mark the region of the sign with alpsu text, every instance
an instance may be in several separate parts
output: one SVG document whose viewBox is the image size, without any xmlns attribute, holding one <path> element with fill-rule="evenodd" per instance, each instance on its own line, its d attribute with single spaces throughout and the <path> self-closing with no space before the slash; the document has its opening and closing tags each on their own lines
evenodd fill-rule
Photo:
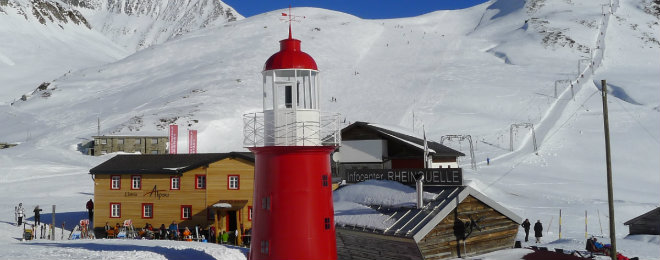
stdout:
<svg viewBox="0 0 660 260">
<path fill-rule="evenodd" d="M 435 186 L 459 186 L 463 185 L 462 170 L 461 168 L 428 168 L 426 169 L 350 169 L 346 170 L 346 179 L 347 183 L 356 183 L 368 180 L 387 180 L 396 181 L 408 185 L 415 185 L 415 176 L 419 174 L 424 174 L 424 185 Z"/>
</svg>

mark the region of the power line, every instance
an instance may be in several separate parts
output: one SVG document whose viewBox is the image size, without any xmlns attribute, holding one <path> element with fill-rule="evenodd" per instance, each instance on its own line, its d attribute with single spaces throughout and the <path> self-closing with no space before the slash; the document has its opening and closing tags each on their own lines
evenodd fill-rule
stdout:
<svg viewBox="0 0 660 260">
<path fill-rule="evenodd" d="M 659 140 L 654 136 L 650 133 L 652 132 L 650 131 L 643 125 L 639 121 L 622 103 L 620 99 L 614 99 L 619 105 L 631 118 L 635 120 L 640 127 L 657 143 L 660 144 L 660 140 Z"/>
</svg>

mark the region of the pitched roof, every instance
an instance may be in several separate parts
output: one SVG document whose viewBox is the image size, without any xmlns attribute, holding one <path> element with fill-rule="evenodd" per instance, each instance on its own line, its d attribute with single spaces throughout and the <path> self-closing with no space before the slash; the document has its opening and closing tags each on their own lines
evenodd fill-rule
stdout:
<svg viewBox="0 0 660 260">
<path fill-rule="evenodd" d="M 353 129 L 361 127 L 376 132 L 384 139 L 395 142 L 400 143 L 412 148 L 417 149 L 423 152 L 424 148 L 423 149 L 424 140 L 410 133 L 403 133 L 405 131 L 397 130 L 393 127 L 388 127 L 381 125 L 358 121 L 346 127 L 341 130 L 342 135 L 346 132 L 350 131 Z M 432 156 L 466 156 L 461 152 L 457 151 L 441 144 L 427 139 L 427 145 Z"/>
<path fill-rule="evenodd" d="M 227 158 L 238 158 L 254 162 L 254 157 L 252 153 L 248 152 L 232 152 L 228 153 L 213 153 L 191 154 L 168 154 L 154 155 L 150 154 L 146 155 L 118 155 L 89 170 L 89 174 L 124 174 L 128 173 L 143 174 L 181 174 L 187 171 Z"/>
<path fill-rule="evenodd" d="M 654 220 L 660 222 L 660 207 L 658 207 L 650 211 L 632 219 L 624 223 L 624 225 L 627 225 L 636 224 L 641 221 L 647 219 Z"/>
<path fill-rule="evenodd" d="M 455 186 L 453 187 L 435 187 L 431 190 L 424 190 L 439 194 L 434 199 L 425 203 L 423 208 L 419 209 L 415 207 L 396 207 L 394 208 L 372 205 L 371 208 L 383 214 L 388 220 L 386 227 L 364 227 L 348 223 L 337 222 L 339 228 L 362 230 L 378 234 L 405 237 L 411 237 L 417 242 L 422 239 L 447 216 L 468 196 L 472 196 L 518 224 L 522 223 L 522 218 L 476 190 L 468 186 Z M 355 210 L 351 212 L 344 212 L 343 214 L 358 214 L 368 213 L 368 211 L 359 210 Z"/>
</svg>

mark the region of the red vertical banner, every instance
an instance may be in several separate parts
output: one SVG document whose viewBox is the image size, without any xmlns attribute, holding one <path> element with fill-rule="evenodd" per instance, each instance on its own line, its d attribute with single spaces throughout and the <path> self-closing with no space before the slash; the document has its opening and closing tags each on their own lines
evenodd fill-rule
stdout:
<svg viewBox="0 0 660 260">
<path fill-rule="evenodd" d="M 179 125 L 173 124 L 169 126 L 169 154 L 177 154 L 178 131 L 178 126 Z"/>
<path fill-rule="evenodd" d="M 197 130 L 189 130 L 189 154 L 196 154 L 197 152 Z"/>
</svg>

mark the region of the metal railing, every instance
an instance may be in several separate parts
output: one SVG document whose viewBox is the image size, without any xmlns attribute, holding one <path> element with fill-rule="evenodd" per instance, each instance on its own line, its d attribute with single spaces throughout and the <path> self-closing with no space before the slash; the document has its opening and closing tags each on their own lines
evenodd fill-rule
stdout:
<svg viewBox="0 0 660 260">
<path fill-rule="evenodd" d="M 288 111 L 274 116 L 279 118 L 277 127 L 273 119 L 266 120 L 266 115 L 262 112 L 243 114 L 243 121 L 244 126 L 243 131 L 244 138 L 243 143 L 244 147 L 283 146 L 339 146 L 341 141 L 339 113 L 320 113 L 318 120 L 297 120 L 295 112 Z"/>
</svg>

